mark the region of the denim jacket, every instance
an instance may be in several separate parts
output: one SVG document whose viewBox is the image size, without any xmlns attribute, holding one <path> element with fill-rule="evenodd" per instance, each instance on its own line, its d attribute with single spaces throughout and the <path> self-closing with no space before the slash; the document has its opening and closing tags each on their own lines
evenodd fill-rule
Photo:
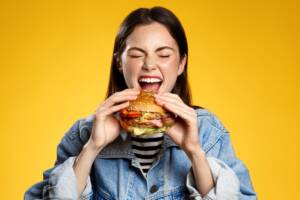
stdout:
<svg viewBox="0 0 300 200">
<path fill-rule="evenodd" d="M 236 157 L 230 139 L 229 133 L 215 115 L 205 109 L 197 109 L 198 126 L 199 134 L 199 141 L 206 155 L 213 177 L 215 185 L 207 195 L 202 197 L 197 190 L 190 161 L 184 151 L 177 146 L 168 135 L 164 135 L 163 152 L 159 158 L 148 171 L 147 176 L 144 176 L 135 157 L 131 150 L 130 137 L 127 137 L 126 133 L 121 132 L 119 137 L 114 141 L 105 147 L 97 156 L 94 162 L 84 190 L 79 197 L 77 193 L 76 177 L 73 168 L 74 161 L 89 138 L 95 116 L 91 115 L 85 118 L 79 119 L 65 134 L 57 148 L 57 159 L 53 168 L 46 170 L 43 174 L 43 181 L 31 186 L 25 193 L 24 200 L 41 199 L 86 199 L 109 200 L 138 199 L 157 200 L 170 199 L 181 200 L 185 199 L 202 200 L 253 200 L 257 199 L 256 193 L 254 192 L 248 171 L 243 162 Z"/>
</svg>

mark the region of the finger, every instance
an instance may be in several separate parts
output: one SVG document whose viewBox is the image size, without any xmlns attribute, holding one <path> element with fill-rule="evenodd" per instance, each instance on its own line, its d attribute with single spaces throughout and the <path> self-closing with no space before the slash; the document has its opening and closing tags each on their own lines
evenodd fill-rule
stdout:
<svg viewBox="0 0 300 200">
<path fill-rule="evenodd" d="M 141 92 L 140 91 L 131 89 L 128 89 L 118 92 L 115 93 L 108 98 L 109 99 L 113 99 L 117 97 L 128 96 L 139 96 L 137 95 Z"/>
<path fill-rule="evenodd" d="M 196 117 L 196 113 L 194 111 L 192 112 L 189 110 L 187 110 L 181 106 L 177 105 L 176 104 L 172 102 L 168 102 L 163 100 L 158 100 L 157 103 L 165 108 L 171 112 L 175 114 L 184 120 L 188 122 L 193 122 Z"/>
<path fill-rule="evenodd" d="M 180 108 L 172 104 L 167 104 L 167 102 L 164 106 L 165 108 L 171 112 L 175 113 L 176 115 L 188 124 L 193 125 L 191 124 L 196 124 L 196 116 L 194 116 L 194 114 L 184 112 L 183 110 L 180 110 Z"/>
<path fill-rule="evenodd" d="M 178 102 L 178 100 L 170 98 L 163 97 L 159 97 L 155 100 L 158 101 L 159 101 L 165 104 L 166 103 L 174 104 L 178 106 L 180 108 L 181 112 L 184 112 L 188 114 L 188 113 L 185 109 L 184 111 L 184 107 L 187 107 L 184 103 L 180 102 Z M 177 115 L 176 112 L 175 114 Z"/>
<path fill-rule="evenodd" d="M 169 102 L 171 102 L 181 107 L 184 107 L 185 109 L 191 111 L 189 112 L 194 112 L 194 109 L 185 104 L 177 95 L 173 96 L 174 95 L 169 95 L 167 96 L 157 96 L 157 99 L 159 99 Z"/>
<path fill-rule="evenodd" d="M 181 98 L 176 94 L 172 93 L 162 93 L 156 96 L 163 96 L 168 97 L 179 100 L 179 101 L 183 102 Z"/>
<path fill-rule="evenodd" d="M 164 105 L 172 105 L 178 108 L 176 109 L 178 110 L 173 110 L 175 111 L 171 110 L 171 112 L 172 112 L 177 116 L 180 116 L 180 114 L 178 115 L 178 113 L 185 113 L 185 114 L 189 115 L 193 114 L 191 112 L 182 106 L 182 104 L 178 104 L 177 102 L 168 101 L 161 99 L 159 100 L 157 101 L 159 101 Z"/>
<path fill-rule="evenodd" d="M 137 95 L 115 95 L 113 96 L 112 96 L 108 99 L 106 100 L 102 106 L 102 107 L 106 108 L 107 107 L 113 106 L 112 105 L 121 103 L 125 101 L 135 100 L 137 97 Z"/>
<path fill-rule="evenodd" d="M 127 102 L 124 102 L 120 104 L 113 106 L 112 106 L 108 108 L 104 109 L 97 114 L 99 117 L 103 119 L 104 118 L 109 115 L 110 115 L 120 110 L 129 106 L 129 101 L 125 101 Z"/>
<path fill-rule="evenodd" d="M 141 93 L 139 92 L 141 91 L 136 88 L 130 88 L 120 91 L 116 92 L 115 94 L 119 93 L 117 94 L 122 94 L 125 93 L 123 94 L 129 93 L 127 94 L 131 93 L 136 94 L 137 93 Z"/>
<path fill-rule="evenodd" d="M 113 99 L 117 97 L 130 96 L 138 96 L 140 92 L 139 90 L 135 89 L 125 89 L 125 90 L 117 92 L 110 96 L 111 97 L 108 97 Z"/>
<path fill-rule="evenodd" d="M 136 89 L 128 89 L 118 92 L 115 93 L 108 98 L 101 104 L 97 110 L 102 108 L 105 109 L 117 103 L 121 103 L 123 101 L 128 101 L 136 99 L 138 94 L 140 93 L 140 91 Z"/>
</svg>

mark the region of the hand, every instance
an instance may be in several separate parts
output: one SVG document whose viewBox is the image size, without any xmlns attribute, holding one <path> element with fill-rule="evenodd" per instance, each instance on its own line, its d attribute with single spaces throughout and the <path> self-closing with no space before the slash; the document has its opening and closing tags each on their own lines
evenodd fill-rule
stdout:
<svg viewBox="0 0 300 200">
<path fill-rule="evenodd" d="M 117 138 L 121 129 L 120 125 L 117 119 L 112 115 L 116 112 L 120 110 L 129 106 L 129 100 L 133 100 L 137 98 L 139 91 L 135 89 L 128 89 L 115 93 L 108 98 L 97 108 L 93 125 L 91 135 L 87 144 L 92 145 L 93 149 L 100 150 L 115 139 Z"/>
<path fill-rule="evenodd" d="M 171 93 L 163 93 L 159 94 L 155 94 L 156 102 L 172 113 L 176 115 L 177 117 L 174 125 L 169 128 L 166 132 L 176 144 L 182 148 L 186 152 L 188 156 L 192 155 L 195 152 L 200 150 L 201 148 L 199 143 L 198 132 L 197 119 L 197 115 L 194 109 L 186 105 L 181 99 L 178 95 Z"/>
</svg>

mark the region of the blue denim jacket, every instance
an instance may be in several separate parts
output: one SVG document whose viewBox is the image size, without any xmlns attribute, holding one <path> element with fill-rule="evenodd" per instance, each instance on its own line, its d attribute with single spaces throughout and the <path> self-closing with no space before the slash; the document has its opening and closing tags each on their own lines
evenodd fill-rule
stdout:
<svg viewBox="0 0 300 200">
<path fill-rule="evenodd" d="M 53 168 L 46 170 L 43 174 L 43 181 L 34 185 L 27 190 L 24 196 L 25 200 L 40 199 L 104 199 L 108 200 L 137 199 L 147 199 L 151 200 L 168 199 L 175 199 L 179 200 L 183 199 L 208 200 L 232 200 L 236 199 L 245 200 L 252 200 L 257 199 L 256 193 L 254 192 L 248 171 L 243 162 L 236 157 L 232 146 L 228 132 L 215 115 L 205 109 L 197 109 L 198 124 L 199 130 L 199 141 L 206 154 L 213 176 L 215 186 L 204 198 L 197 191 L 190 161 L 184 152 L 166 135 L 164 136 L 163 152 L 159 158 L 150 169 L 146 177 L 143 175 L 138 163 L 131 150 L 130 139 L 125 133 L 121 133 L 119 137 L 113 142 L 105 147 L 98 155 L 93 165 L 84 190 L 79 198 L 77 194 L 76 177 L 73 169 L 73 165 L 76 157 L 80 152 L 83 146 L 87 141 L 90 135 L 94 119 L 94 115 L 78 120 L 63 137 L 57 149 L 57 159 Z"/>
</svg>

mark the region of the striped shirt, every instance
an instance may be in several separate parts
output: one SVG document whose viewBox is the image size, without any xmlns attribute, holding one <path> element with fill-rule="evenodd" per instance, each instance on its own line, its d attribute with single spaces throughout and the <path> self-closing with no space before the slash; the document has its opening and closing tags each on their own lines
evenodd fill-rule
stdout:
<svg viewBox="0 0 300 200">
<path fill-rule="evenodd" d="M 151 135 L 131 136 L 132 144 L 132 150 L 140 165 L 140 167 L 144 175 L 146 175 L 148 171 L 151 167 L 153 163 L 157 160 L 158 157 L 161 152 L 164 135 L 163 133 L 156 133 Z"/>
</svg>

